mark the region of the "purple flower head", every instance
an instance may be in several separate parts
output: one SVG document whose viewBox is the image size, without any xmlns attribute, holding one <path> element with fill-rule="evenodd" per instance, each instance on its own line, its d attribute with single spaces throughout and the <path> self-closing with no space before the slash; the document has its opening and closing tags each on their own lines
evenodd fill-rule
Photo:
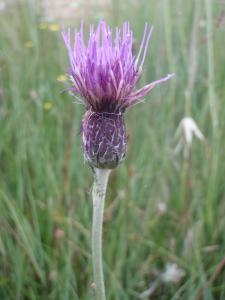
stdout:
<svg viewBox="0 0 225 300">
<path fill-rule="evenodd" d="M 79 95 L 85 106 L 87 111 L 82 121 L 83 143 L 83 147 L 85 159 L 92 165 L 98 168 L 113 168 L 125 158 L 127 139 L 124 121 L 124 113 L 127 108 L 141 101 L 146 94 L 158 84 L 166 81 L 174 75 L 170 74 L 163 78 L 155 81 L 137 90 L 136 85 L 140 78 L 148 47 L 153 28 L 148 28 L 146 23 L 143 36 L 138 54 L 135 57 L 132 52 L 133 40 L 133 35 L 128 22 L 124 22 L 122 30 L 116 28 L 114 35 L 111 28 L 104 22 L 100 22 L 95 31 L 93 25 L 90 26 L 90 36 L 86 45 L 84 41 L 83 30 L 83 23 L 81 23 L 80 31 L 75 31 L 73 47 L 71 44 L 71 39 L 70 30 L 62 33 L 64 41 L 68 50 L 70 65 L 69 75 L 73 83 L 72 90 L 74 94 Z"/>
</svg>

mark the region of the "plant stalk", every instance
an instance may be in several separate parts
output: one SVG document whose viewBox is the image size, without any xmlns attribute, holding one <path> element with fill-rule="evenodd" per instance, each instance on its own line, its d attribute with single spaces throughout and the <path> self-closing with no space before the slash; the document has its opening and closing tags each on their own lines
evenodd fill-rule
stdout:
<svg viewBox="0 0 225 300">
<path fill-rule="evenodd" d="M 104 207 L 105 197 L 110 170 L 106 169 L 95 169 L 95 179 L 92 193 L 93 201 L 93 213 L 92 236 L 92 257 L 94 277 L 94 281 L 96 293 L 96 300 L 105 300 L 106 298 L 105 294 L 104 277 L 103 271 L 102 254 L 102 231 L 103 223 Z"/>
</svg>

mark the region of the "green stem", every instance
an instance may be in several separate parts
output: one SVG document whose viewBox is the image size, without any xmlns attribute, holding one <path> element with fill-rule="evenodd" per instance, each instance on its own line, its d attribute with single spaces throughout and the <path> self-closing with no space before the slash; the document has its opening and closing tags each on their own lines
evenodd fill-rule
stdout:
<svg viewBox="0 0 225 300">
<path fill-rule="evenodd" d="M 96 300 L 105 300 L 106 298 L 105 294 L 104 277 L 103 271 L 102 254 L 102 230 L 103 224 L 104 204 L 105 196 L 110 170 L 104 169 L 95 169 L 95 178 L 92 195 L 93 199 L 93 213 L 92 236 L 92 258 L 93 264 L 94 280 L 96 291 Z"/>
</svg>

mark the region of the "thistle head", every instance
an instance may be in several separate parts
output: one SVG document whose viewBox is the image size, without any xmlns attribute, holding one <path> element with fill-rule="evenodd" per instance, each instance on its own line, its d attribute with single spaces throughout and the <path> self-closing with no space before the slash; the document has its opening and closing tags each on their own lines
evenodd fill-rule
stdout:
<svg viewBox="0 0 225 300">
<path fill-rule="evenodd" d="M 144 33 L 138 54 L 135 57 L 132 52 L 133 40 L 133 35 L 128 22 L 125 22 L 122 29 L 116 28 L 115 32 L 104 22 L 100 22 L 96 29 L 91 24 L 89 39 L 85 44 L 83 33 L 83 22 L 79 31 L 74 31 L 74 37 L 73 46 L 71 46 L 71 37 L 70 30 L 62 33 L 64 41 L 68 50 L 70 65 L 69 73 L 72 83 L 72 91 L 80 97 L 85 106 L 86 110 L 82 123 L 83 145 L 84 157 L 93 166 L 99 168 L 113 168 L 125 158 L 127 139 L 124 121 L 124 113 L 127 108 L 141 101 L 146 94 L 159 83 L 167 81 L 173 75 L 168 75 L 161 79 L 148 84 L 140 89 L 136 90 L 136 85 L 141 75 L 144 62 L 146 57 L 148 46 L 153 29 L 145 25 Z"/>
<path fill-rule="evenodd" d="M 127 139 L 124 118 L 124 113 L 109 113 L 107 112 L 99 113 L 88 110 L 85 114 L 83 118 L 82 125 L 83 145 L 84 157 L 93 167 L 110 169 L 115 168 L 118 164 L 124 160 L 126 153 L 127 143 Z"/>
</svg>

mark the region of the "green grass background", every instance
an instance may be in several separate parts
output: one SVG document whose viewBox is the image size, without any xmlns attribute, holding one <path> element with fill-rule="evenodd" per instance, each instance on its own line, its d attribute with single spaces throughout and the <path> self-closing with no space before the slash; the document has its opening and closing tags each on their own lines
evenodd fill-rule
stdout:
<svg viewBox="0 0 225 300">
<path fill-rule="evenodd" d="M 203 287 L 202 300 L 225 300 L 225 269 L 221 262 L 225 254 L 225 163 L 224 159 L 225 151 L 225 48 L 225 3 L 221 0 L 196 0 L 186 1 L 178 0 L 120 1 L 116 0 L 105 18 L 112 26 L 121 25 L 124 20 L 130 20 L 136 36 L 135 51 L 139 45 L 145 21 L 155 27 L 140 86 L 174 71 L 177 75 L 169 82 L 156 88 L 146 97 L 145 102 L 129 110 L 126 115 L 129 144 L 126 161 L 111 174 L 106 203 L 104 230 L 104 268 L 106 279 L 107 300 L 134 300 L 157 279 L 168 263 L 175 263 L 187 273 L 178 284 L 160 284 L 150 299 L 170 299 L 195 300 Z M 61 93 L 65 86 L 56 79 L 67 71 L 68 64 L 67 55 L 59 31 L 41 30 L 39 24 L 43 22 L 38 1 L 14 1 L 12 6 L 0 14 L 0 299 L 51 300 L 93 299 L 90 237 L 92 213 L 91 190 L 93 178 L 90 168 L 84 162 L 81 148 L 80 123 L 84 110 L 81 105 L 76 105 L 70 95 Z M 194 139 L 189 159 L 185 159 L 182 151 L 177 155 L 173 155 L 178 140 L 175 133 L 181 119 L 189 115 L 196 121 L 206 138 L 204 143 Z M 93 19 L 84 20 L 86 25 L 99 20 L 102 11 L 95 11 Z M 75 17 L 71 20 L 64 20 L 66 26 L 77 26 L 80 20 Z M 160 214 L 157 205 L 162 202 L 167 206 L 166 212 Z M 207 285 L 214 273 L 216 277 Z"/>
</svg>

